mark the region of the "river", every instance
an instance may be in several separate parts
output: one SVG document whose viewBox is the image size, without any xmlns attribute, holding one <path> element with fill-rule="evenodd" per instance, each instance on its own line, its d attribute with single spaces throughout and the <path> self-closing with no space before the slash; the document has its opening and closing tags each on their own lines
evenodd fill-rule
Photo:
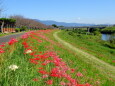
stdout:
<svg viewBox="0 0 115 86">
<path fill-rule="evenodd" d="M 107 41 L 111 39 L 115 38 L 115 34 L 102 34 L 102 35 L 101 39 L 105 41 Z"/>
</svg>

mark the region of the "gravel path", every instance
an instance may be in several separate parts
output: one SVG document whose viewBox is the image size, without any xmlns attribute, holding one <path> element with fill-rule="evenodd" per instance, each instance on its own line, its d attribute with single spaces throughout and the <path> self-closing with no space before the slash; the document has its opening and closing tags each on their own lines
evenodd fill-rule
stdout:
<svg viewBox="0 0 115 86">
<path fill-rule="evenodd" d="M 0 44 L 7 42 L 12 38 L 16 38 L 19 37 L 24 34 L 24 32 L 22 33 L 18 33 L 10 35 L 4 36 L 5 37 L 0 37 Z"/>
<path fill-rule="evenodd" d="M 56 40 L 60 43 L 68 48 L 76 53 L 78 54 L 76 55 L 79 55 L 81 59 L 85 61 L 87 63 L 89 63 L 97 68 L 104 73 L 108 74 L 107 73 L 107 72 L 111 72 L 111 76 L 114 77 L 115 77 L 115 67 L 103 61 L 92 55 L 87 53 L 80 49 L 65 41 L 60 38 L 59 39 L 58 33 L 62 31 L 57 31 L 59 32 L 55 32 L 53 35 Z"/>
</svg>

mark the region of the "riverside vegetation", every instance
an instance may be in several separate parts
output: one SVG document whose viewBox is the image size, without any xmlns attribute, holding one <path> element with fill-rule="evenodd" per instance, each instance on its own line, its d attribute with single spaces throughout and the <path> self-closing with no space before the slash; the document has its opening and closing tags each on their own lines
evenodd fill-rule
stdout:
<svg viewBox="0 0 115 86">
<path fill-rule="evenodd" d="M 102 72 L 100 68 L 90 65 L 94 63 L 88 63 L 83 60 L 79 57 L 82 57 L 71 51 L 66 47 L 59 43 L 57 41 L 53 36 L 54 33 L 58 31 L 59 30 L 40 30 L 36 31 L 31 31 L 26 33 L 20 38 L 16 39 L 12 39 L 7 43 L 0 45 L 0 85 L 3 86 L 50 86 L 48 85 L 55 86 L 114 86 L 115 84 L 115 74 L 114 74 L 109 71 Z M 57 35 L 63 39 L 70 43 L 71 43 L 76 47 L 81 48 L 87 52 L 97 56 L 100 59 L 112 65 L 114 65 L 114 59 L 115 51 L 106 47 L 101 47 L 100 43 L 97 43 L 101 41 L 98 41 L 96 44 L 94 40 L 98 39 L 98 37 L 94 37 L 90 36 L 91 37 L 86 36 L 82 36 L 71 31 L 62 31 Z M 94 48 L 93 49 L 94 45 L 99 46 L 97 47 L 101 49 Z M 87 41 L 89 40 L 90 42 L 85 42 L 87 37 Z M 108 55 L 112 56 L 110 57 L 106 56 Z M 100 51 L 102 53 L 99 53 L 99 49 Z M 106 52 L 109 51 L 109 53 Z"/>
<path fill-rule="evenodd" d="M 102 30 L 101 32 L 103 33 L 110 34 L 115 33 L 115 26 L 111 27 L 108 27 Z"/>
<path fill-rule="evenodd" d="M 66 29 L 68 30 L 64 30 L 60 33 L 59 34 L 60 37 L 68 42 L 72 43 L 73 45 L 91 54 L 92 54 L 102 60 L 110 64 L 115 66 L 115 61 L 114 63 L 115 59 L 115 49 L 112 47 L 111 49 L 110 45 L 111 45 L 115 46 L 115 43 L 110 43 L 107 41 L 105 41 L 101 40 L 101 35 L 99 30 L 92 32 L 87 34 L 87 31 L 83 29 L 84 30 L 80 29 L 77 29 L 73 30 L 69 29 L 71 30 Z M 97 34 L 94 33 L 96 32 Z M 112 41 L 111 39 L 110 41 Z"/>
<path fill-rule="evenodd" d="M 115 26 L 112 27 L 108 27 L 102 30 L 101 29 L 101 33 L 107 34 L 111 34 L 111 36 L 109 40 L 107 40 L 109 41 L 104 44 L 111 48 L 114 48 L 115 50 Z"/>
</svg>

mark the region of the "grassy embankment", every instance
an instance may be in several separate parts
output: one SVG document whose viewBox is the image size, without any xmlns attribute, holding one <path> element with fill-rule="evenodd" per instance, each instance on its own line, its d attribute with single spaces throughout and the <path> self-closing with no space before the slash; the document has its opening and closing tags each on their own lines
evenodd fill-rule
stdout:
<svg viewBox="0 0 115 86">
<path fill-rule="evenodd" d="M 91 65 L 93 63 L 88 63 L 82 60 L 79 55 L 71 51 L 62 45 L 60 44 L 54 39 L 53 34 L 53 33 L 57 31 L 44 30 L 40 30 L 42 31 L 31 32 L 24 36 L 20 40 L 16 41 L 17 40 L 12 40 L 7 44 L 5 46 L 1 46 L 3 52 L 0 55 L 0 85 L 3 86 L 46 86 L 50 85 L 55 86 L 64 86 L 64 84 L 68 85 L 73 86 L 72 84 L 77 84 L 77 85 L 74 86 L 79 86 L 78 84 L 84 84 L 83 86 L 87 86 L 85 85 L 86 84 L 89 86 L 88 83 L 94 86 L 113 86 L 115 85 L 113 75 L 109 72 L 108 71 L 108 75 L 102 72 L 102 71 L 95 67 Z M 16 65 L 18 66 L 17 69 L 13 69 L 8 67 L 11 65 Z"/>
<path fill-rule="evenodd" d="M 4 34 L 0 33 L 0 37 L 1 37 L 5 36 L 10 35 L 15 33 L 8 33 Z"/>
<path fill-rule="evenodd" d="M 93 55 L 106 62 L 110 64 L 115 66 L 115 49 L 110 48 L 104 45 L 104 41 L 101 40 L 101 36 L 100 35 L 96 36 L 98 35 L 93 35 L 79 34 L 73 33 L 75 32 L 67 31 L 64 30 L 62 31 L 58 34 L 59 36 L 60 37 L 64 40 L 75 46 L 80 49 L 84 50 L 85 52 L 89 52 L 88 53 Z"/>
</svg>

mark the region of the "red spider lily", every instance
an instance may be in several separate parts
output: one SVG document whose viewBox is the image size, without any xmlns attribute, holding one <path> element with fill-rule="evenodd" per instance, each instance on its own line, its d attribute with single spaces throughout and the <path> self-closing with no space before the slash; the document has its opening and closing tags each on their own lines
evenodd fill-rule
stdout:
<svg viewBox="0 0 115 86">
<path fill-rule="evenodd" d="M 4 47 L 6 45 L 3 44 L 1 45 L 0 46 L 0 47 Z"/>
<path fill-rule="evenodd" d="M 53 84 L 53 80 L 49 80 L 45 82 L 49 85 L 52 85 Z"/>
<path fill-rule="evenodd" d="M 34 78 L 33 81 L 38 81 L 38 79 L 36 78 Z"/>
<path fill-rule="evenodd" d="M 38 52 L 41 53 L 43 52 Z"/>
<path fill-rule="evenodd" d="M 30 53 L 30 55 L 34 56 L 35 52 L 31 52 L 33 53 Z"/>
<path fill-rule="evenodd" d="M 69 81 L 72 79 L 70 75 L 66 73 L 62 75 L 64 77 Z"/>
<path fill-rule="evenodd" d="M 35 59 L 31 59 L 33 58 L 29 59 L 30 61 L 30 63 L 37 64 L 38 64 L 37 60 L 36 62 Z"/>
<path fill-rule="evenodd" d="M 35 60 L 40 60 L 40 58 L 32 58 Z"/>
<path fill-rule="evenodd" d="M 78 84 L 75 86 L 86 86 L 83 84 Z"/>
<path fill-rule="evenodd" d="M 53 62 L 51 60 L 47 60 L 43 63 L 42 64 L 42 65 L 46 65 L 51 62 Z"/>
<path fill-rule="evenodd" d="M 17 39 L 12 38 L 8 43 L 10 45 L 15 44 L 13 43 L 18 42 Z"/>
<path fill-rule="evenodd" d="M 26 42 L 22 42 L 22 43 L 24 47 L 24 48 L 28 48 L 29 47 L 27 43 Z"/>
<path fill-rule="evenodd" d="M 85 86 L 93 86 L 88 83 L 86 83 Z"/>
<path fill-rule="evenodd" d="M 58 77 L 59 78 L 64 77 L 65 71 L 62 70 L 58 67 L 54 68 L 51 70 L 51 72 L 50 76 L 54 77 Z"/>
<path fill-rule="evenodd" d="M 38 43 L 42 43 L 43 41 L 38 39 L 38 41 L 37 39 Z"/>
<path fill-rule="evenodd" d="M 65 86 L 67 84 L 64 82 L 60 82 L 60 85 Z"/>
<path fill-rule="evenodd" d="M 79 72 L 75 75 L 81 77 L 83 76 L 83 74 Z"/>
<path fill-rule="evenodd" d="M 114 63 L 115 63 L 115 60 L 111 61 Z"/>
<path fill-rule="evenodd" d="M 47 78 L 49 76 L 46 74 L 41 77 L 43 78 Z"/>
<path fill-rule="evenodd" d="M 40 56 L 38 55 L 32 55 L 36 58 Z M 41 58 L 40 57 L 40 59 L 41 59 Z"/>
<path fill-rule="evenodd" d="M 47 65 L 47 63 L 42 63 L 42 65 Z"/>
<path fill-rule="evenodd" d="M 93 86 L 88 83 L 84 84 L 78 84 L 75 86 Z"/>
<path fill-rule="evenodd" d="M 39 72 L 39 73 L 43 74 L 47 74 L 49 73 L 44 70 L 41 70 L 37 72 Z"/>
<path fill-rule="evenodd" d="M 67 86 L 72 86 L 71 83 L 66 83 Z"/>
<path fill-rule="evenodd" d="M 74 73 L 75 71 L 75 69 L 71 69 L 71 73 Z"/>
<path fill-rule="evenodd" d="M 47 56 L 43 54 L 44 55 L 37 55 L 42 59 L 46 59 L 50 56 Z"/>
<path fill-rule="evenodd" d="M 25 39 L 29 37 L 29 33 L 30 32 L 26 33 L 20 37 L 23 39 Z"/>
<path fill-rule="evenodd" d="M 70 80 L 69 80 L 72 85 L 73 86 L 77 85 L 77 81 L 76 80 L 71 78 Z"/>
<path fill-rule="evenodd" d="M 42 43 L 42 40 L 39 39 L 34 36 L 31 35 L 31 38 L 35 39 L 39 42 L 37 43 Z"/>
<path fill-rule="evenodd" d="M 1 47 L 0 49 L 0 53 L 4 53 L 5 52 Z"/>
<path fill-rule="evenodd" d="M 53 51 L 52 52 L 48 51 L 44 53 L 40 52 L 38 52 L 39 55 L 35 55 L 38 53 L 36 52 L 38 51 L 29 53 L 30 55 L 34 57 L 34 58 L 29 59 L 30 63 L 34 64 L 38 64 L 38 62 L 41 67 L 37 68 L 39 69 L 38 72 L 39 73 L 43 76 L 40 77 L 43 78 L 43 79 L 49 77 L 47 78 L 54 77 L 61 78 L 68 81 L 68 83 L 62 82 L 60 82 L 60 85 L 65 86 L 91 86 L 91 85 L 87 83 L 85 84 L 78 84 L 77 80 L 71 77 L 74 77 L 72 76 L 71 75 L 71 73 L 74 73 L 75 71 L 75 70 L 73 67 L 72 69 L 65 63 L 67 62 L 62 61 L 62 58 L 58 58 L 60 57 Z M 45 30 L 41 30 L 36 32 L 33 31 L 28 33 L 28 37 L 30 37 L 40 43 L 37 44 L 41 45 L 39 44 L 44 41 L 44 40 L 49 42 L 53 44 L 54 44 L 54 42 L 45 36 L 44 33 L 47 33 L 51 31 L 47 30 L 49 31 Z M 29 44 L 32 43 L 34 42 L 29 42 L 29 39 L 28 41 L 29 43 L 24 42 L 22 43 L 24 47 L 25 49 L 26 47 L 25 53 L 28 49 L 32 49 L 35 50 L 39 48 L 31 47 L 30 48 Z M 47 70 L 49 71 L 51 72 L 46 72 L 48 71 L 43 68 L 46 68 L 47 69 L 46 66 L 48 63 L 53 63 L 50 65 L 52 65 L 55 67 L 50 69 L 52 70 Z M 53 84 L 53 80 L 47 80 L 49 81 L 45 81 L 48 85 L 52 85 Z M 79 72 L 75 75 L 78 76 L 82 77 L 83 75 L 83 74 Z M 52 47 L 48 46 L 48 49 L 51 50 L 51 48 Z M 37 79 L 33 80 L 36 81 L 37 81 Z M 69 72 L 67 71 L 70 71 L 70 73 L 69 75 Z M 40 38 L 37 38 L 38 37 Z"/>
<path fill-rule="evenodd" d="M 4 53 L 6 51 L 0 50 L 0 53 Z"/>
<path fill-rule="evenodd" d="M 38 69 L 45 69 L 43 67 L 39 67 Z"/>
<path fill-rule="evenodd" d="M 50 76 L 55 77 L 61 78 L 61 75 L 55 73 L 51 73 Z"/>
<path fill-rule="evenodd" d="M 60 64 L 62 63 L 60 58 L 54 58 L 54 61 L 53 61 L 55 65 L 56 66 L 62 65 Z"/>
</svg>

